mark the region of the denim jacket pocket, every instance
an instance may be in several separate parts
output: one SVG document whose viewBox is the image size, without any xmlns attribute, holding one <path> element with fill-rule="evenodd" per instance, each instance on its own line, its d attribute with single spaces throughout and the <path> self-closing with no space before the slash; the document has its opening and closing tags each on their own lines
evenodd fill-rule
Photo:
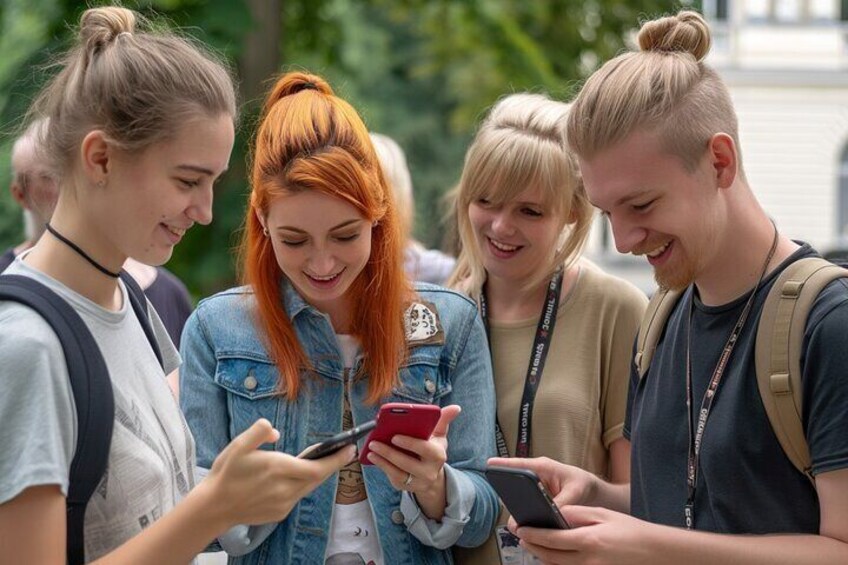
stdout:
<svg viewBox="0 0 848 565">
<path fill-rule="evenodd" d="M 451 392 L 452 388 L 450 381 L 446 379 L 440 370 L 439 358 L 417 355 L 411 355 L 407 362 L 400 368 L 399 384 L 392 389 L 392 397 L 391 401 L 430 404 L 438 404 L 439 399 Z"/>
<path fill-rule="evenodd" d="M 284 422 L 285 399 L 281 393 L 279 373 L 275 365 L 266 360 L 242 356 L 223 356 L 218 359 L 215 382 L 228 392 L 228 410 L 234 436 L 249 428 L 258 418 L 267 418 L 276 429 Z"/>
</svg>

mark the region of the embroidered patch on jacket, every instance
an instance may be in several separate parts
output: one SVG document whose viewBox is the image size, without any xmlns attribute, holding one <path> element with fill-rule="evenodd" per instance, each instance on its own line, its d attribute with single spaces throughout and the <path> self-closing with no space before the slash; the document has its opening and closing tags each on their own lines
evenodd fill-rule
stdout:
<svg viewBox="0 0 848 565">
<path fill-rule="evenodd" d="M 426 302 L 415 302 L 410 305 L 406 311 L 404 317 L 406 333 L 406 339 L 409 344 L 413 346 L 436 344 L 443 344 L 445 341 L 443 329 L 440 322 L 437 309 L 432 303 Z"/>
</svg>

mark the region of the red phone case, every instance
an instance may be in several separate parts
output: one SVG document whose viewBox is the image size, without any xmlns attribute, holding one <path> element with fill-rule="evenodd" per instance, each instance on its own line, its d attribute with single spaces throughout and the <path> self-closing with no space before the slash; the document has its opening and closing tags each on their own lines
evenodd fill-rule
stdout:
<svg viewBox="0 0 848 565">
<path fill-rule="evenodd" d="M 441 410 L 439 406 L 422 404 L 389 403 L 382 405 L 377 416 L 377 426 L 368 437 L 358 459 L 362 465 L 372 465 L 367 457 L 370 452 L 369 445 L 371 441 L 377 441 L 394 447 L 414 457 L 418 455 L 392 445 L 391 440 L 394 435 L 402 435 L 422 439 L 429 439 L 441 415 Z"/>
</svg>

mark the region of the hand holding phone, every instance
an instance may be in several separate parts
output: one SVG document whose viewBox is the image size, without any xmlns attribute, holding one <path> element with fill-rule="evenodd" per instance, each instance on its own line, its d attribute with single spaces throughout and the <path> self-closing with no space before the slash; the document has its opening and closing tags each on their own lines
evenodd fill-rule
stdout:
<svg viewBox="0 0 848 565">
<path fill-rule="evenodd" d="M 360 463 L 367 466 L 372 464 L 368 457 L 370 452 L 369 445 L 373 440 L 386 444 L 415 458 L 420 458 L 416 454 L 393 445 L 390 440 L 396 435 L 402 435 L 424 440 L 429 439 L 441 415 L 440 406 L 420 404 L 388 403 L 381 406 L 376 421 L 376 427 L 366 441 L 364 447 L 360 453 Z"/>
<path fill-rule="evenodd" d="M 298 457 L 304 459 L 318 459 L 335 453 L 346 446 L 355 443 L 362 437 L 374 429 L 377 424 L 375 420 L 371 420 L 361 425 L 337 434 L 326 440 L 318 444 L 311 446 L 302 452 Z"/>
<path fill-rule="evenodd" d="M 488 466 L 485 472 L 487 480 L 491 484 L 518 525 L 549 529 L 566 529 L 571 528 L 560 512 L 556 504 L 536 474 L 531 470 L 508 467 Z"/>
</svg>

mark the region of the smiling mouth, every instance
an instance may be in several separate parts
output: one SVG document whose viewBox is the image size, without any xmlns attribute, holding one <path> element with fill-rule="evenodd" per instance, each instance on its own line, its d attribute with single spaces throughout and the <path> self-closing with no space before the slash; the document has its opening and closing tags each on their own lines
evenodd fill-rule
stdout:
<svg viewBox="0 0 848 565">
<path fill-rule="evenodd" d="M 180 228 L 168 225 L 163 223 L 162 225 L 170 232 L 176 236 L 181 238 L 186 232 L 188 228 Z"/>
<path fill-rule="evenodd" d="M 311 280 L 321 283 L 326 283 L 331 282 L 335 280 L 343 273 L 344 269 L 343 269 L 337 273 L 332 275 L 322 276 L 317 276 L 304 272 L 304 275 Z"/>
<path fill-rule="evenodd" d="M 487 238 L 490 243 L 497 249 L 504 252 L 513 252 L 518 250 L 523 246 L 518 246 L 506 244 L 495 240 L 491 238 Z"/>
<path fill-rule="evenodd" d="M 651 258 L 655 258 L 660 256 L 667 249 L 671 242 L 670 240 L 660 246 L 652 250 L 645 253 L 645 255 Z"/>
</svg>

